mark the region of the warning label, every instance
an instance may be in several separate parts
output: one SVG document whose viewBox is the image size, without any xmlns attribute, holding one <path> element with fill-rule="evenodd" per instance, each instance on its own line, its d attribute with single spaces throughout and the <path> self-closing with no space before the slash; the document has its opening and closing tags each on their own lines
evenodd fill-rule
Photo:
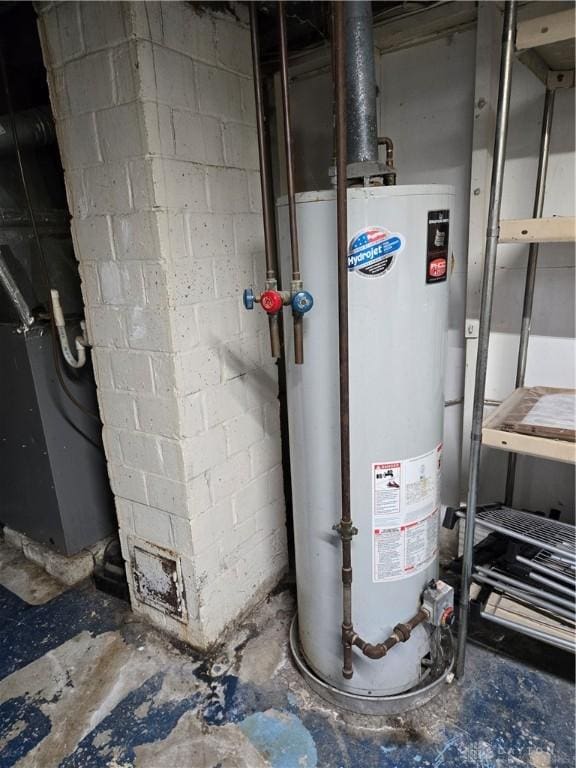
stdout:
<svg viewBox="0 0 576 768">
<path fill-rule="evenodd" d="M 440 497 L 440 472 L 442 443 L 425 455 L 401 461 L 376 463 L 372 464 L 373 577 L 373 582 L 379 582 L 399 579 L 423 570 L 435 558 L 438 548 Z"/>
<path fill-rule="evenodd" d="M 399 522 L 401 478 L 401 463 L 373 464 L 373 513 L 374 521 L 383 525 L 388 525 Z"/>
</svg>

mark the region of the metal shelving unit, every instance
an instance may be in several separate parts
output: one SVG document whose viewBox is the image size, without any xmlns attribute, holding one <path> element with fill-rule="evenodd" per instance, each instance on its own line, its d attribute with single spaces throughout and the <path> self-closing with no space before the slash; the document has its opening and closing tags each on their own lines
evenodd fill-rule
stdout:
<svg viewBox="0 0 576 768">
<path fill-rule="evenodd" d="M 502 534 L 516 540 L 539 548 L 540 552 L 548 553 L 548 557 L 554 556 L 571 562 L 576 568 L 576 529 L 571 525 L 500 505 L 477 507 L 475 524 L 487 530 Z M 466 519 L 466 510 L 458 510 L 456 514 L 461 518 Z"/>
<path fill-rule="evenodd" d="M 517 452 L 558 461 L 576 462 L 576 447 L 569 429 L 543 430 L 543 435 L 519 427 L 515 430 L 506 419 L 525 395 L 524 386 L 539 242 L 576 242 L 576 220 L 571 217 L 542 218 L 555 92 L 558 88 L 574 87 L 574 8 L 555 10 L 545 15 L 518 21 L 516 0 L 505 2 L 497 113 L 483 277 L 474 392 L 469 467 L 469 485 L 466 508 L 455 511 L 456 517 L 464 519 L 465 528 L 460 599 L 457 675 L 462 676 L 464 671 L 471 589 L 485 598 L 480 614 L 485 619 L 562 648 L 575 650 L 576 574 L 576 543 L 574 526 L 515 509 L 513 503 Z M 500 221 L 505 154 L 514 55 L 545 83 L 546 90 L 533 214 L 530 219 Z M 483 425 L 488 351 L 492 313 L 497 247 L 502 242 L 530 243 L 525 287 L 515 390 Z M 505 503 L 478 507 L 478 487 L 482 443 L 509 452 Z M 507 551 L 492 563 L 474 564 L 474 536 L 476 527 L 485 529 L 506 543 Z"/>
</svg>

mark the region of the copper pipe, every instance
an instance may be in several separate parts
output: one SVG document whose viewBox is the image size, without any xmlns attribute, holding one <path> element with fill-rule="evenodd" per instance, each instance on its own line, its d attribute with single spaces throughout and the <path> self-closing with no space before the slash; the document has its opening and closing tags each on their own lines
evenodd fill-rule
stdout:
<svg viewBox="0 0 576 768">
<path fill-rule="evenodd" d="M 291 293 L 302 289 L 299 258 L 297 222 L 295 196 L 294 173 L 288 78 L 288 61 L 286 23 L 284 2 L 280 1 L 278 5 L 278 15 L 281 61 L 281 82 L 286 162 L 291 249 L 292 270 Z M 303 315 L 293 311 L 294 353 L 294 362 L 298 365 L 303 363 Z"/>
<path fill-rule="evenodd" d="M 294 362 L 298 365 L 303 364 L 303 317 L 301 314 L 293 312 L 294 351 L 295 355 Z"/>
<path fill-rule="evenodd" d="M 385 136 L 383 137 L 378 137 L 378 145 L 385 145 L 385 160 L 386 170 L 383 176 L 384 184 L 388 186 L 396 184 L 396 170 L 394 167 L 394 146 L 391 138 Z"/>
<path fill-rule="evenodd" d="M 268 315 L 270 344 L 271 356 L 278 359 L 281 355 L 281 346 L 278 314 Z"/>
<path fill-rule="evenodd" d="M 275 259 L 275 242 L 273 216 L 271 204 L 271 178 L 269 158 L 267 150 L 263 101 L 263 95 L 258 36 L 258 26 L 256 6 L 256 2 L 250 2 L 250 21 L 254 82 L 254 87 L 260 172 L 266 264 L 266 280 L 276 280 Z"/>
<path fill-rule="evenodd" d="M 347 142 L 345 34 L 345 3 L 333 2 L 333 29 L 335 102 L 336 106 L 336 168 L 338 289 L 339 338 L 340 436 L 341 506 L 341 519 L 337 529 L 342 539 L 342 577 L 343 599 L 342 631 L 343 649 L 343 675 L 347 680 L 353 676 L 351 633 L 353 633 L 351 596 L 352 580 L 351 543 L 355 530 L 352 525 L 350 502 L 349 396 L 348 313 L 347 217 Z"/>
<path fill-rule="evenodd" d="M 254 86 L 261 188 L 266 270 L 266 287 L 273 290 L 277 288 L 275 230 L 274 219 L 271 202 L 271 173 L 266 134 L 263 101 L 263 94 L 258 36 L 258 27 L 256 3 L 250 2 L 250 21 L 254 82 Z M 278 316 L 270 315 L 268 319 L 269 327 L 271 354 L 273 358 L 279 358 L 281 354 L 281 348 Z"/>
<path fill-rule="evenodd" d="M 385 145 L 385 160 L 386 164 L 390 167 L 394 167 L 394 148 L 392 139 L 388 137 L 378 137 L 378 145 Z"/>
<path fill-rule="evenodd" d="M 400 623 L 395 626 L 392 633 L 384 642 L 374 645 L 367 642 L 361 638 L 352 631 L 348 638 L 349 644 L 359 647 L 364 655 L 371 659 L 381 659 L 397 644 L 401 642 L 405 642 L 409 639 L 414 628 L 428 619 L 429 617 L 428 611 L 422 608 L 419 612 L 406 623 Z"/>
<path fill-rule="evenodd" d="M 285 152 L 286 156 L 288 197 L 290 226 L 292 266 L 292 281 L 301 281 L 300 273 L 295 196 L 294 173 L 293 159 L 288 77 L 287 38 L 284 1 L 278 3 L 278 16 L 280 43 L 281 65 L 280 71 L 281 77 L 282 102 L 284 126 Z"/>
</svg>

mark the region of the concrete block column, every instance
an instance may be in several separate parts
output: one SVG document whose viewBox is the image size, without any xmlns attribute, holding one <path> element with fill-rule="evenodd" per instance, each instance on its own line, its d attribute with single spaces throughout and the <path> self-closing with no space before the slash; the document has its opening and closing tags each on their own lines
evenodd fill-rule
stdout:
<svg viewBox="0 0 576 768">
<path fill-rule="evenodd" d="M 281 465 L 276 370 L 268 354 L 267 324 L 263 313 L 241 311 L 240 293 L 245 284 L 263 284 L 263 240 L 249 35 L 244 7 L 236 6 L 236 14 L 199 13 L 189 3 L 150 3 L 67 2 L 38 4 L 39 25 L 66 182 L 76 254 L 79 259 L 89 336 L 92 344 L 107 458 L 134 609 L 195 646 L 206 647 L 217 639 L 227 625 L 267 592 L 285 568 L 285 520 Z"/>
</svg>

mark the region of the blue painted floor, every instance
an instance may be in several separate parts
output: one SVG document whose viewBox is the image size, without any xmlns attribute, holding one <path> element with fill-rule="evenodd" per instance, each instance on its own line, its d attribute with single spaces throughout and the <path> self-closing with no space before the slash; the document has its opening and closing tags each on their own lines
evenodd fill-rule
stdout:
<svg viewBox="0 0 576 768">
<path fill-rule="evenodd" d="M 129 768 L 358 768 L 448 766 L 463 768 L 504 768 L 520 766 L 571 768 L 574 764 L 574 696 L 571 682 L 471 645 L 466 683 L 452 685 L 445 696 L 406 716 L 374 719 L 333 711 L 306 688 L 293 666 L 285 645 L 293 606 L 287 591 L 270 598 L 237 632 L 235 637 L 214 658 L 206 659 L 178 645 L 135 618 L 126 605 L 86 585 L 56 595 L 43 604 L 33 605 L 0 585 L 0 765 L 39 768 Z"/>
</svg>

